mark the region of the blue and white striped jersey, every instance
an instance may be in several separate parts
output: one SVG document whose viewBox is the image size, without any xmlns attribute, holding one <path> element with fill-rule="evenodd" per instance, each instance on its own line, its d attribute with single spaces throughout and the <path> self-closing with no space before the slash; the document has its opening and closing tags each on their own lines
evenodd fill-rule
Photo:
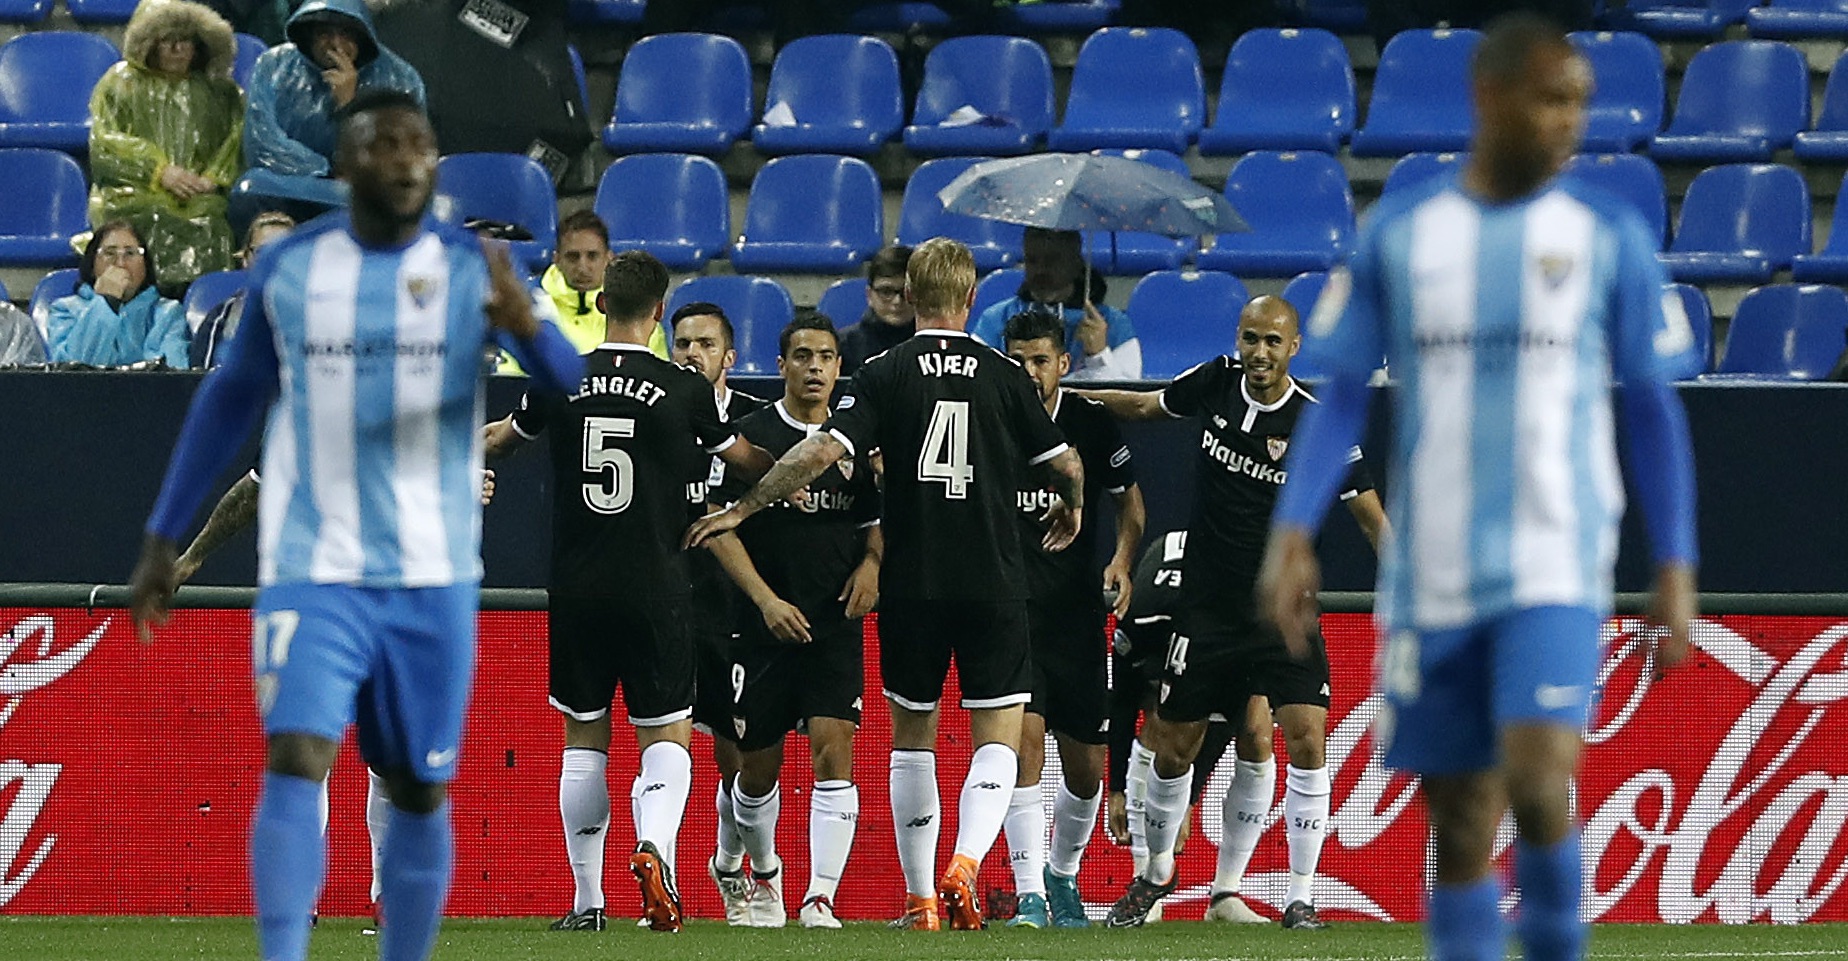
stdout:
<svg viewBox="0 0 1848 961">
<path fill-rule="evenodd" d="M 260 583 L 334 583 L 386 588 L 440 586 L 481 577 L 479 475 L 483 460 L 479 426 L 483 421 L 482 356 L 490 335 L 483 308 L 489 293 L 488 269 L 476 237 L 460 230 L 433 226 L 399 249 L 366 248 L 351 234 L 345 215 L 321 218 L 277 243 L 253 270 L 251 305 L 237 336 L 266 339 L 276 371 L 277 394 L 266 424 L 259 515 Z"/>
<path fill-rule="evenodd" d="M 1611 390 L 1614 381 L 1659 383 L 1670 379 L 1668 364 L 1694 344 L 1678 299 L 1664 296 L 1665 277 L 1639 217 L 1617 200 L 1564 178 L 1517 202 L 1490 205 L 1465 192 L 1454 175 L 1380 203 L 1363 229 L 1350 268 L 1331 277 L 1331 289 L 1311 319 L 1304 354 L 1332 372 L 1363 376 L 1385 360 L 1397 385 L 1387 508 L 1394 532 L 1381 564 L 1379 614 L 1387 626 L 1433 629 L 1466 625 L 1517 608 L 1550 605 L 1609 606 L 1623 495 L 1614 442 Z"/>
</svg>

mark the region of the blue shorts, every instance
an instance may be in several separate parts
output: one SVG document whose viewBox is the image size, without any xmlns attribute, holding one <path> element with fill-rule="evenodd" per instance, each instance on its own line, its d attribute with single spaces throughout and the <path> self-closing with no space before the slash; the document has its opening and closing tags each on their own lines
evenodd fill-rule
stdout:
<svg viewBox="0 0 1848 961">
<path fill-rule="evenodd" d="M 1601 614 L 1583 607 L 1551 606 L 1517 610 L 1468 627 L 1434 631 L 1395 630 L 1381 652 L 1379 686 L 1386 698 L 1374 730 L 1389 766 L 1422 774 L 1441 775 L 1484 771 L 1497 766 L 1501 731 L 1513 723 L 1551 723 L 1582 730 L 1590 710 L 1600 657 Z"/>
<path fill-rule="evenodd" d="M 453 781 L 473 672 L 479 587 L 473 582 L 442 587 L 389 590 L 341 585 L 289 584 L 262 588 L 253 613 L 253 666 L 265 734 L 300 733 L 338 741 L 349 724 L 357 723 L 360 750 L 368 765 L 378 770 L 406 769 L 424 784 Z"/>
</svg>

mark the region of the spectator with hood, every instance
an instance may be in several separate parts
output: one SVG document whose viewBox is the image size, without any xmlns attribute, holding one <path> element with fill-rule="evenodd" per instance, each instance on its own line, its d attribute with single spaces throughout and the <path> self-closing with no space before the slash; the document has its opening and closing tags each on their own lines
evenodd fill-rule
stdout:
<svg viewBox="0 0 1848 961">
<path fill-rule="evenodd" d="M 151 279 L 157 273 L 141 236 L 130 221 L 117 220 L 98 227 L 83 250 L 79 268 L 80 283 L 75 293 L 51 302 L 48 319 L 50 361 L 83 363 L 98 366 L 119 366 L 164 359 L 171 367 L 188 367 L 189 339 L 181 303 L 161 296 Z"/>
<path fill-rule="evenodd" d="M 265 51 L 251 71 L 244 134 L 244 159 L 249 168 L 233 193 L 233 225 L 247 224 L 261 209 L 283 209 L 300 219 L 344 203 L 345 190 L 331 178 L 338 112 L 362 89 L 390 89 L 408 94 L 421 105 L 426 101 L 423 80 L 412 66 L 378 42 L 370 13 L 360 0 L 306 0 L 289 19 L 286 30 L 289 41 Z"/>
<path fill-rule="evenodd" d="M 188 0 L 144 0 L 129 20 L 123 46 L 124 58 L 104 74 L 92 93 L 89 151 L 92 176 L 89 215 L 93 226 L 124 218 L 134 223 L 160 270 L 151 279 L 163 289 L 178 290 L 203 273 L 229 268 L 233 242 L 226 216 L 226 193 L 241 169 L 242 93 L 230 77 L 236 51 L 229 23 L 208 8 Z"/>
</svg>

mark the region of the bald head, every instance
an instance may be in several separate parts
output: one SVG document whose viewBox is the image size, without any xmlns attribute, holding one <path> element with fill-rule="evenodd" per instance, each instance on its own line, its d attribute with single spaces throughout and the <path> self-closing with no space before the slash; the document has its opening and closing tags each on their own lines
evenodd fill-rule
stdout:
<svg viewBox="0 0 1848 961">
<path fill-rule="evenodd" d="M 1280 296 L 1263 295 L 1252 299 L 1247 303 L 1240 313 L 1241 328 L 1248 322 L 1282 325 L 1286 327 L 1289 335 L 1293 337 L 1297 335 L 1299 320 L 1296 308 Z"/>
<path fill-rule="evenodd" d="M 1260 296 L 1248 302 L 1239 315 L 1238 349 L 1246 381 L 1253 398 L 1263 403 L 1270 403 L 1280 398 L 1288 383 L 1288 368 L 1301 343 L 1296 310 L 1285 299 L 1273 296 Z"/>
</svg>

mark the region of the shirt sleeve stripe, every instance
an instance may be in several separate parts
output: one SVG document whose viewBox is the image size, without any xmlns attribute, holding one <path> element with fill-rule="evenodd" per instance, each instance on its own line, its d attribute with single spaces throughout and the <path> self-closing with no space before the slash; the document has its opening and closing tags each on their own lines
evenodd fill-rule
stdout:
<svg viewBox="0 0 1848 961">
<path fill-rule="evenodd" d="M 719 444 L 715 446 L 705 448 L 706 452 L 712 454 L 719 454 L 735 445 L 739 439 L 739 435 L 734 434 Z"/>
<path fill-rule="evenodd" d="M 828 433 L 841 443 L 846 450 L 847 454 L 851 457 L 856 455 L 854 444 L 845 434 L 838 429 L 830 428 Z"/>
<path fill-rule="evenodd" d="M 1070 449 L 1069 443 L 1060 443 L 1055 447 L 1029 460 L 1030 465 L 1038 465 L 1046 462 L 1056 457 Z M 850 448 L 848 453 L 853 453 Z"/>
<path fill-rule="evenodd" d="M 510 418 L 509 423 L 515 433 L 527 441 L 531 441 L 537 439 L 537 434 L 533 433 L 529 433 L 521 427 L 517 418 Z"/>
</svg>

